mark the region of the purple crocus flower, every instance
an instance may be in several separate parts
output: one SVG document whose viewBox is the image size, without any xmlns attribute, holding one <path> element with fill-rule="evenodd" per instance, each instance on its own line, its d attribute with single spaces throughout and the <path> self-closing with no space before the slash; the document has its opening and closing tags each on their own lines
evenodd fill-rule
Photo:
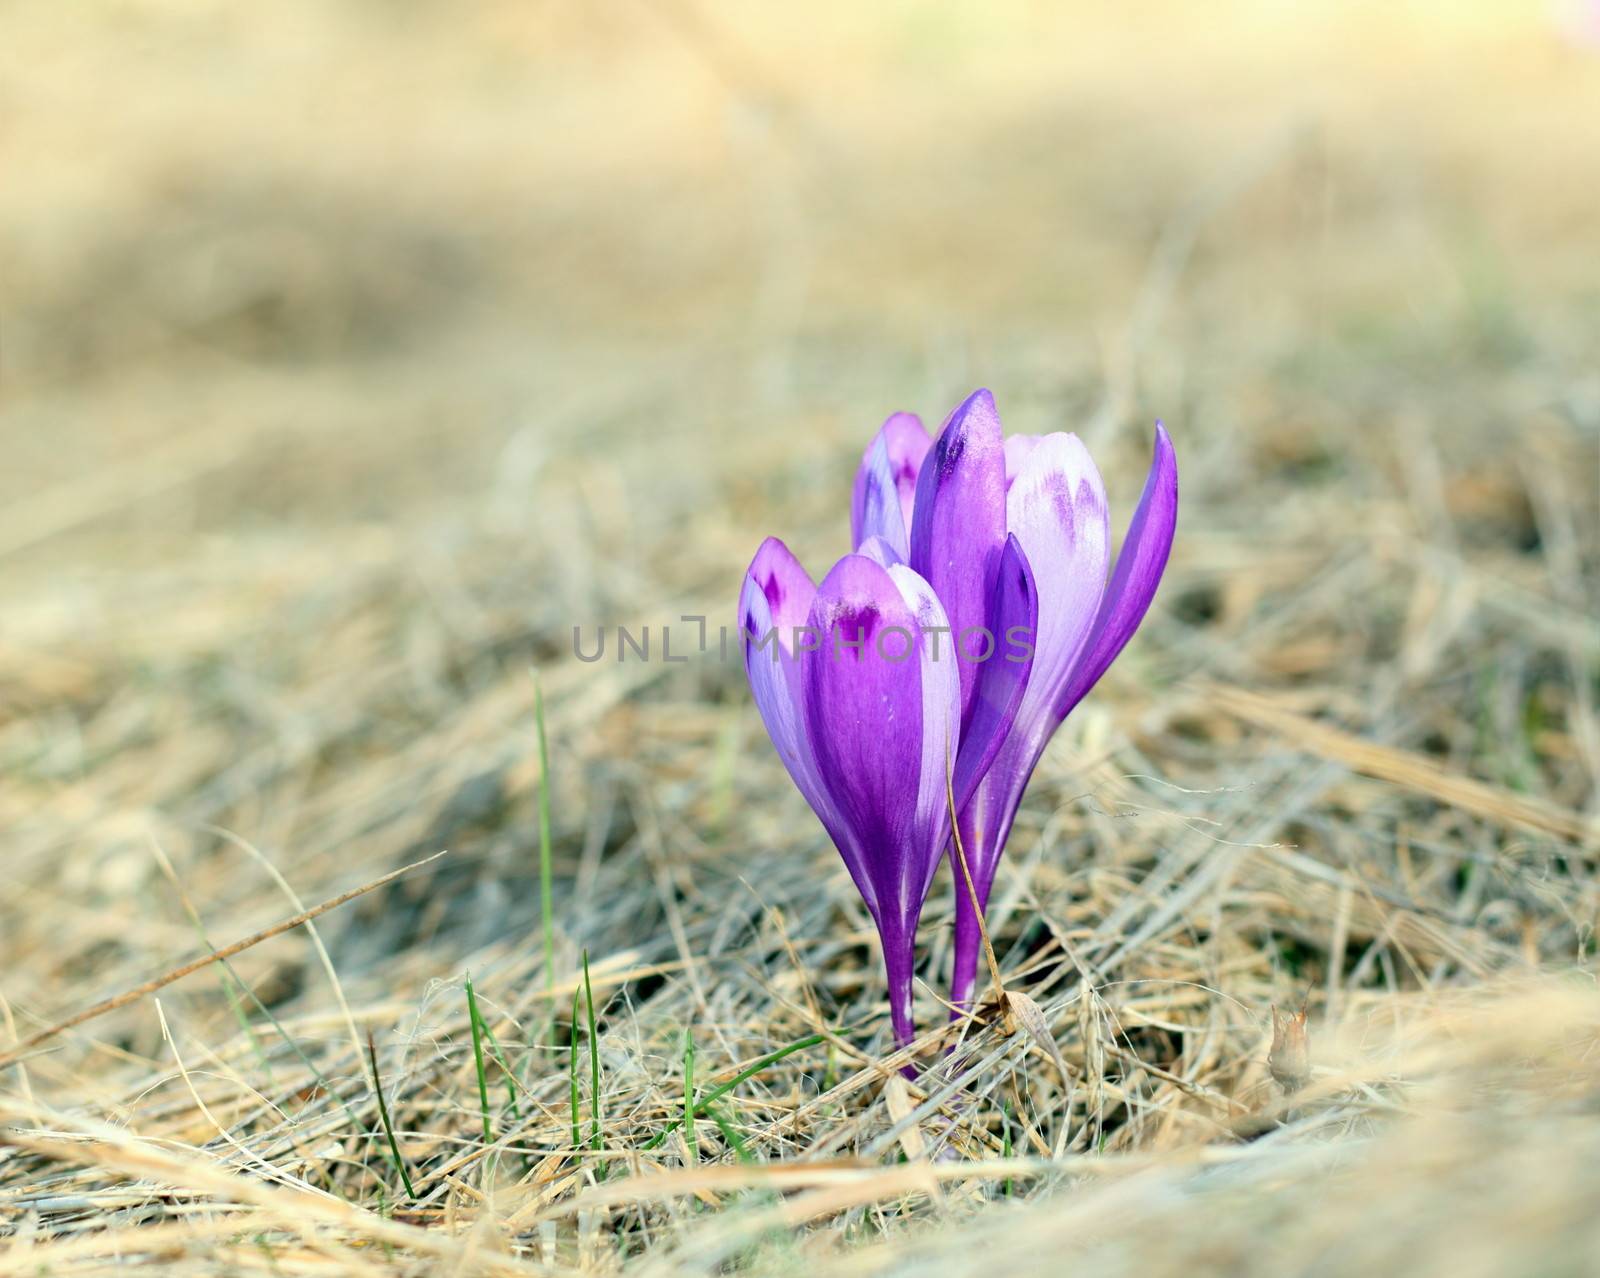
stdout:
<svg viewBox="0 0 1600 1278">
<path fill-rule="evenodd" d="M 788 771 L 832 838 L 876 924 L 883 947 L 893 1032 L 902 1046 L 913 1039 L 912 992 L 915 936 L 921 910 L 949 837 L 949 779 L 963 755 L 960 672 L 947 647 L 940 658 L 934 645 L 950 625 L 943 604 L 928 582 L 904 562 L 900 546 L 881 536 L 868 536 L 817 585 L 780 540 L 764 541 L 748 571 L 739 603 L 747 676 L 765 725 Z M 1000 747 L 1021 698 L 1029 662 L 998 662 L 983 686 L 993 710 L 975 721 L 984 738 L 967 742 L 968 757 L 985 764 Z M 1015 549 L 1007 563 L 1011 575 L 996 585 L 996 599 L 1009 615 L 1033 616 L 1032 579 Z M 969 763 L 955 791 L 958 806 L 970 798 L 978 771 Z"/>
<path fill-rule="evenodd" d="M 992 627 L 998 615 L 992 596 L 1002 561 L 1030 565 L 1038 596 L 1032 667 L 1018 704 L 1008 713 L 986 717 L 1004 726 L 998 744 L 990 737 L 966 759 L 965 786 L 957 786 L 960 834 L 981 911 L 984 907 L 1025 786 L 1053 733 L 1126 645 L 1150 605 L 1167 560 L 1176 522 L 1177 474 L 1170 438 L 1158 423 L 1152 467 L 1108 585 L 1109 531 L 1106 497 L 1097 469 L 1080 439 L 1067 433 L 1004 438 L 991 394 L 980 389 L 956 409 L 931 445 L 916 418 L 903 413 L 889 419 L 868 449 L 856 481 L 852 529 L 857 542 L 873 536 L 894 544 L 894 514 L 907 529 L 906 558 L 940 598 L 958 638 L 971 627 Z M 952 1002 L 966 1003 L 975 981 L 980 923 L 957 866 L 956 925 Z M 982 689 L 997 661 L 961 661 L 962 725 L 983 713 Z M 900 502 L 893 508 L 883 495 L 891 480 Z M 979 655 L 963 646 L 964 659 Z"/>
<path fill-rule="evenodd" d="M 852 503 L 852 540 L 861 553 L 888 555 L 905 562 L 931 585 L 945 608 L 951 628 L 942 645 L 934 640 L 935 657 L 957 666 L 960 691 L 961 748 L 954 765 L 954 790 L 959 808 L 965 805 L 1006 739 L 1022 701 L 1034 660 L 1032 638 L 1039 615 L 1033 572 L 1024 547 L 1005 527 L 1004 469 L 999 421 L 987 392 L 977 392 L 952 414 L 935 445 L 916 415 L 898 412 L 887 420 L 866 451 L 856 477 Z"/>
</svg>

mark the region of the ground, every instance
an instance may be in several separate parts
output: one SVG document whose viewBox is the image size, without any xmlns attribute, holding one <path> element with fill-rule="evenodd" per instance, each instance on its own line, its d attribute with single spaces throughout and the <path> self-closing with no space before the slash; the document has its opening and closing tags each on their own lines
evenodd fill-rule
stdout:
<svg viewBox="0 0 1600 1278">
<path fill-rule="evenodd" d="M 234 5 L 10 5 L 0 17 L 0 860 L 0 1274 L 684 1273 L 1571 1274 L 1600 1248 L 1600 995 L 1596 995 L 1600 604 L 1600 22 L 1584 4 L 1528 5 L 724 5 L 702 0 Z M 1038 1005 L 1044 1035 L 998 1021 L 945 1027 L 952 877 L 938 878 L 921 927 L 917 1081 L 897 1080 L 871 923 L 717 643 L 760 538 L 781 534 L 816 572 L 845 550 L 850 475 L 871 431 L 898 408 L 934 419 L 983 384 L 1013 431 L 1077 430 L 1100 462 L 1119 536 L 1143 482 L 1155 418 L 1173 433 L 1183 492 L 1174 559 L 1143 631 L 1059 735 L 1029 790 L 989 916 L 1006 987 Z M 616 626 L 653 632 L 652 660 L 615 659 Z M 578 661 L 572 643 L 608 627 L 605 660 Z M 1305 1007 L 1306 1058 L 1274 1028 Z M 707 617 L 708 651 L 663 662 L 697 627 Z M 297 914 L 404 870 L 302 926 Z M 554 926 L 542 926 L 541 859 L 549 854 Z"/>
</svg>

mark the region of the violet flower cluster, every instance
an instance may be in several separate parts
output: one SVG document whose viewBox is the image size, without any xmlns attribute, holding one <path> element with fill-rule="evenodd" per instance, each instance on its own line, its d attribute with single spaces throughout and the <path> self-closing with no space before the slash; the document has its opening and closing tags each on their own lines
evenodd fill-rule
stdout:
<svg viewBox="0 0 1600 1278">
<path fill-rule="evenodd" d="M 787 770 L 833 839 L 875 922 L 882 942 L 893 1033 L 903 1046 L 914 1037 L 912 986 L 916 927 L 940 861 L 949 853 L 957 884 L 951 1001 L 961 1007 L 971 1000 L 979 951 L 980 922 L 1023 791 L 1054 732 L 1120 653 L 1147 612 L 1167 561 L 1176 523 L 1177 473 L 1171 441 L 1158 423 L 1150 472 L 1114 568 L 1110 570 L 1108 509 L 1101 477 L 1082 442 L 1069 433 L 1004 438 L 993 397 L 979 389 L 951 414 L 936 439 L 908 412 L 890 416 L 864 453 L 851 500 L 852 553 L 839 560 L 818 586 L 780 540 L 768 537 L 749 566 L 739 604 L 747 676 L 762 718 Z M 956 862 L 949 815 L 953 801 L 973 894 Z"/>
</svg>

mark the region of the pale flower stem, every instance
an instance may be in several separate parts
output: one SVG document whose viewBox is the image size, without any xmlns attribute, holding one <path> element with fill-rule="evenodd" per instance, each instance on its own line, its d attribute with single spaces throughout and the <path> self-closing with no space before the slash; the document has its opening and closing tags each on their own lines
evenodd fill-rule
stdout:
<svg viewBox="0 0 1600 1278">
<path fill-rule="evenodd" d="M 947 800 L 950 812 L 951 834 L 961 872 L 969 897 L 977 924 L 987 964 L 996 996 L 1003 993 L 1004 989 L 998 964 L 987 930 L 983 910 L 979 902 L 961 839 L 953 791 L 953 784 L 950 762 L 947 754 L 946 776 Z"/>
</svg>

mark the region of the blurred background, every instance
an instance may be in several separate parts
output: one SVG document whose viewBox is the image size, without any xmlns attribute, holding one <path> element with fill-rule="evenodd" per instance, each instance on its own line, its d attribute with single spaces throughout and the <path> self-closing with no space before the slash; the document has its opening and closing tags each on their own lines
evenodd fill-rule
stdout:
<svg viewBox="0 0 1600 1278">
<path fill-rule="evenodd" d="M 18 1036 L 190 953 L 196 934 L 154 844 L 219 943 L 291 911 L 265 870 L 231 840 L 259 847 L 308 902 L 446 846 L 451 857 L 326 922 L 346 991 L 399 1019 L 475 954 L 536 958 L 533 665 L 548 695 L 563 946 L 658 959 L 684 944 L 674 909 L 757 876 L 798 914 L 812 883 L 844 876 L 776 762 L 733 662 L 574 663 L 571 627 L 662 625 L 691 612 L 731 626 L 741 573 L 763 535 L 782 534 L 818 575 L 845 547 L 850 476 L 871 431 L 899 408 L 936 422 L 974 386 L 991 386 L 1011 431 L 1078 430 L 1100 460 L 1119 536 L 1140 489 L 1158 416 L 1177 443 L 1184 498 L 1174 562 L 1148 624 L 1044 768 L 1022 830 L 1066 846 L 1027 882 L 1083 893 L 1069 867 L 1098 864 L 1111 902 L 1168 850 L 1254 843 L 1298 848 L 1294 864 L 1230 862 L 1206 929 L 1234 923 L 1261 1000 L 1311 989 L 1327 1016 L 1357 987 L 1391 993 L 1593 956 L 1596 787 L 1597 434 L 1600 428 L 1600 15 L 1594 4 L 918 3 L 744 5 L 688 0 L 125 3 L 0 8 L 0 923 L 0 991 Z M 116 1107 L 162 1049 L 149 1006 L 133 1006 L 32 1066 L 40 1093 Z M 330 998 L 298 933 L 238 961 L 266 1003 L 310 1013 Z M 1480 938 L 1396 955 L 1388 890 Z M 171 995 L 197 1033 L 232 1032 L 221 986 Z M 1339 896 L 1306 862 L 1385 885 L 1329 936 Z"/>
</svg>

